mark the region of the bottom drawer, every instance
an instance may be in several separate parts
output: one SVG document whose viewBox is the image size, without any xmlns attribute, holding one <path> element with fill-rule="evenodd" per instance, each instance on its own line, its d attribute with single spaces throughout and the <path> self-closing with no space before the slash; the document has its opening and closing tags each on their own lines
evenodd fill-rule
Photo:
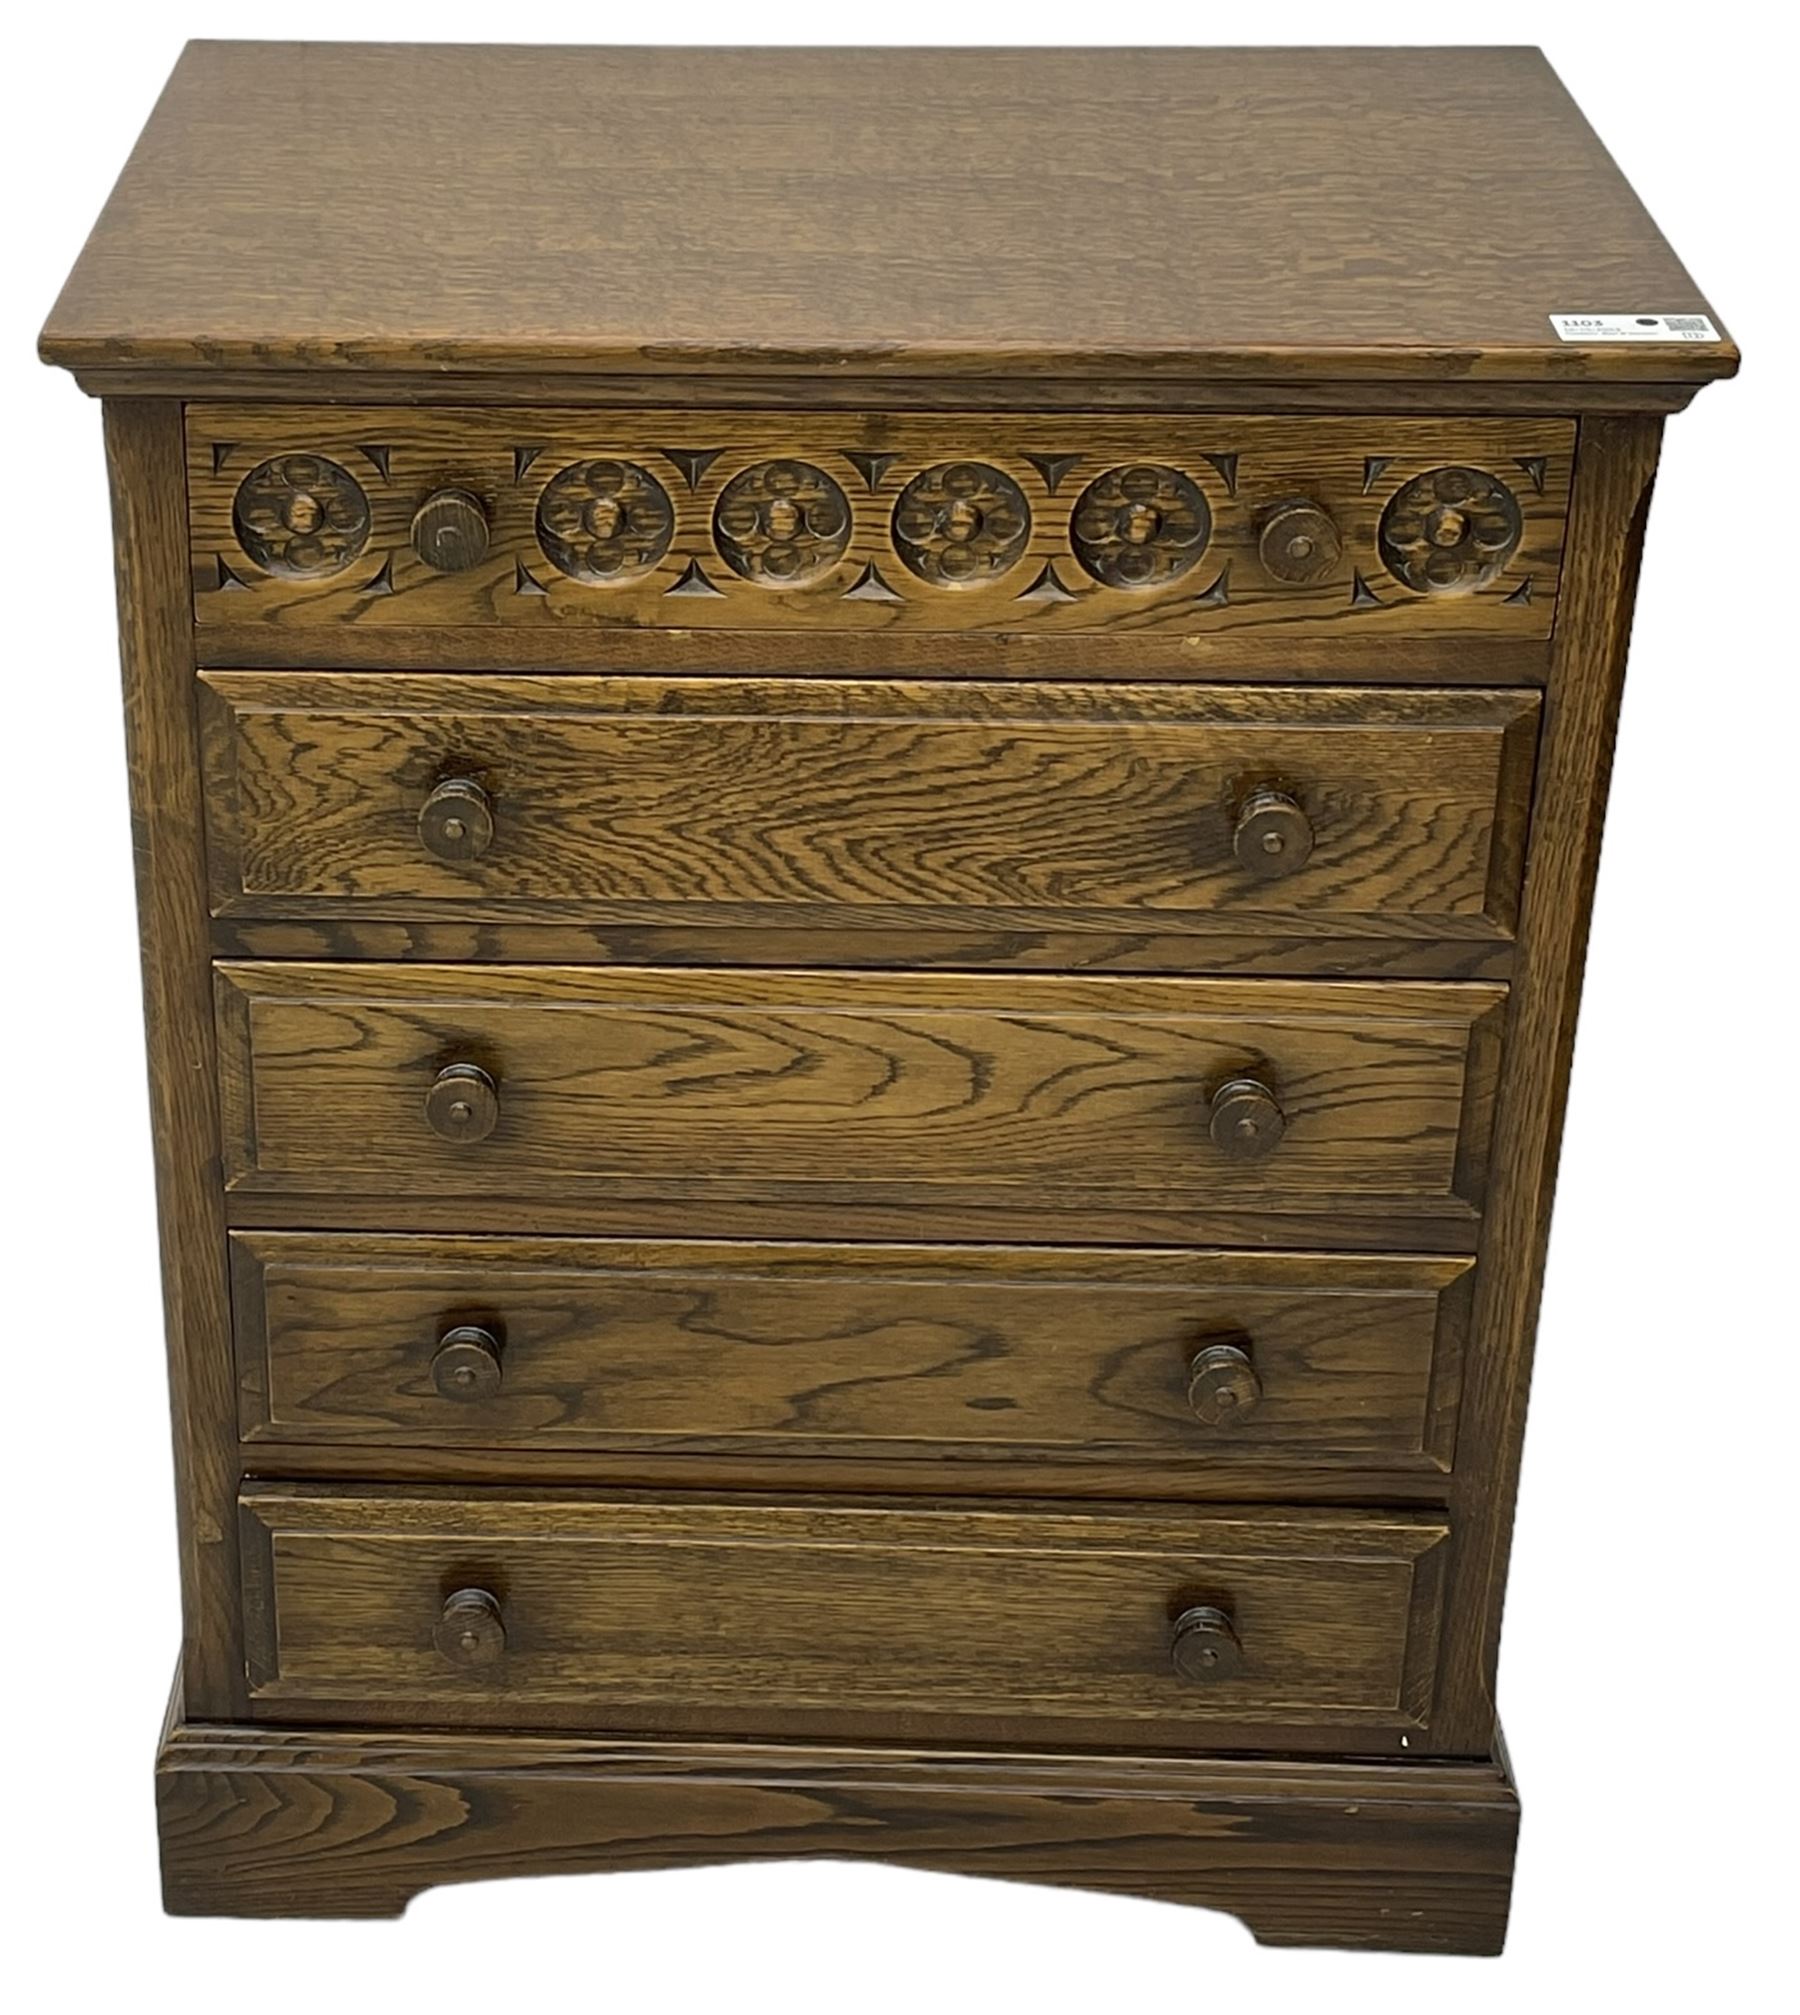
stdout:
<svg viewBox="0 0 1800 2015">
<path fill-rule="evenodd" d="M 1422 1726 L 1432 1688 L 1446 1525 L 1431 1514 L 1297 1510 L 1126 1512 L 536 1494 L 499 1495 L 249 1484 L 242 1499 L 250 1680 L 256 1704 L 318 1716 L 651 1730 L 1234 1743 L 1308 1726 L 1400 1730 Z"/>
</svg>

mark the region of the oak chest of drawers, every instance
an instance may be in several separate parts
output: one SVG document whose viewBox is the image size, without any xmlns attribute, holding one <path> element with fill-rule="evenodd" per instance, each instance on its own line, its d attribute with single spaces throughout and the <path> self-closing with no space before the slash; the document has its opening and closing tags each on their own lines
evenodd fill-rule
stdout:
<svg viewBox="0 0 1800 2015">
<path fill-rule="evenodd" d="M 198 45 L 184 57 L 42 339 L 106 403 L 181 1499 L 185 1646 L 157 1778 L 168 1907 L 181 1912 L 385 1914 L 440 1880 L 761 1856 L 842 1855 L 1144 1893 L 1234 1910 L 1265 1940 L 1498 1950 L 1518 1811 L 1494 1719 L 1497 1634 L 1550 1194 L 1635 569 L 1662 422 L 1737 353 L 1534 52 L 738 53 Z M 1429 103 L 1425 160 L 1392 136 Z"/>
</svg>

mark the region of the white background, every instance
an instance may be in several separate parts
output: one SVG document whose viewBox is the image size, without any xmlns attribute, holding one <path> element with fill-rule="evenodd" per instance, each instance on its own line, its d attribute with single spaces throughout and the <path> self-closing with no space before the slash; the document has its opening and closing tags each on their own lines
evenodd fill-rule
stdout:
<svg viewBox="0 0 1800 2015">
<path fill-rule="evenodd" d="M 726 7 L 531 9 L 322 0 L 272 16 L 221 4 L 35 5 L 8 28 L 4 112 L 4 637 L 0 855 L 8 865 L 5 1102 L 11 1188 L 0 1404 L 5 1410 L 4 1785 L 8 1979 L 25 2011 L 162 2000 L 344 2015 L 403 2007 L 614 2009 L 642 2015 L 1244 2007 L 1348 2014 L 1430 1994 L 1476 2010 L 1617 1995 L 1635 2009 L 1791 2007 L 1795 1698 L 1795 1100 L 1796 592 L 1800 521 L 1791 187 L 1794 57 L 1784 8 L 1518 5 L 1473 19 L 1479 38 L 1540 42 L 1749 356 L 1745 373 L 1670 422 L 1637 625 L 1553 1242 L 1521 1503 L 1501 1698 L 1527 1808 L 1509 1951 L 1501 1962 L 1262 1951 L 1231 1918 L 1163 1906 L 864 1867 L 805 1865 L 478 1885 L 427 1892 L 397 1926 L 173 1921 L 159 1915 L 149 1770 L 179 1627 L 100 416 L 68 380 L 33 363 L 34 335 L 182 41 L 190 36 L 418 37 L 695 41 L 1090 41 L 1110 12 L 1061 4 Z M 1288 41 L 1453 39 L 1457 12 L 1339 4 L 1217 9 L 1139 0 L 1116 21 L 1134 43 L 1245 39 L 1266 13 Z M 1417 159 L 1417 201 L 1440 200 L 1429 106 L 1386 141 Z M 325 133 L 317 173 L 338 202 L 381 198 L 337 183 Z M 1505 212 L 1462 219 L 1469 234 L 1507 237 Z"/>
</svg>

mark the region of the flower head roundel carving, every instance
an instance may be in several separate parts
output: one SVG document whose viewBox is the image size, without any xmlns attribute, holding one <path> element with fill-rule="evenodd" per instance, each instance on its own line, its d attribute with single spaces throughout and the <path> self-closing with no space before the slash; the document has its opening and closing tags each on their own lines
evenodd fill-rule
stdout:
<svg viewBox="0 0 1800 2015">
<path fill-rule="evenodd" d="M 919 578 L 939 588 L 976 587 L 1010 569 L 1023 555 L 1030 529 L 1030 510 L 1022 489 L 1006 473 L 987 464 L 963 462 L 935 465 L 908 482 L 894 506 L 893 527 L 894 544 L 903 563 Z"/>
<path fill-rule="evenodd" d="M 1408 588 L 1426 594 L 1469 592 L 1486 585 L 1501 572 L 1521 541 L 1522 519 L 1516 495 L 1499 477 L 1471 467 L 1449 466 L 1430 469 L 1409 480 L 1388 503 L 1380 520 L 1378 542 L 1381 558 L 1391 573 Z"/>
<path fill-rule="evenodd" d="M 298 453 L 274 457 L 253 467 L 238 486 L 233 507 L 233 529 L 246 554 L 259 568 L 274 575 L 313 578 L 336 573 L 354 562 L 368 544 L 371 521 L 367 496 L 355 478 L 338 463 L 322 456 Z"/>
<path fill-rule="evenodd" d="M 776 588 L 802 585 L 830 571 L 842 557 L 850 541 L 851 510 L 842 488 L 823 470 L 805 461 L 777 460 L 753 465 L 732 478 L 721 493 L 714 514 L 715 539 L 722 557 L 739 575 L 760 585 Z"/>
<path fill-rule="evenodd" d="M 674 532 L 674 509 L 667 492 L 650 472 L 630 461 L 605 458 L 570 464 L 552 477 L 541 494 L 536 515 L 537 539 L 546 556 L 560 572 L 578 581 L 606 584 L 629 580 L 650 571 L 666 553 Z"/>
<path fill-rule="evenodd" d="M 1142 464 L 1110 469 L 1095 479 L 1079 496 L 1071 518 L 1071 544 L 1082 567 L 1104 586 L 1125 589 L 1157 587 L 1180 576 L 1198 562 L 1211 533 L 1211 512 L 1198 486 L 1182 472 L 1166 466 Z"/>
</svg>

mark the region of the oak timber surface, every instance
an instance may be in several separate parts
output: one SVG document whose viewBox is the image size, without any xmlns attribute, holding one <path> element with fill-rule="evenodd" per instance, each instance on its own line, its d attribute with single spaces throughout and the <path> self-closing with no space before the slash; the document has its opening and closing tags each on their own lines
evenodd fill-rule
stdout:
<svg viewBox="0 0 1800 2015">
<path fill-rule="evenodd" d="M 398 1198 L 775 1197 L 817 1205 L 928 1200 L 949 1209 L 1013 1202 L 1080 1213 L 1112 1203 L 1302 1207 L 1334 1216 L 1365 1204 L 1404 1220 L 1463 1217 L 1479 1202 L 1502 990 L 1491 986 L 956 975 L 773 973 L 277 963 L 218 965 L 226 1183 L 235 1189 Z M 481 1130 L 442 1138 L 427 1115 L 430 1099 L 455 1095 L 446 1071 L 484 1074 L 492 1107 Z M 1250 1151 L 1227 1152 L 1231 1111 L 1212 1103 L 1224 1086 L 1254 1082 L 1278 1112 Z"/>
<path fill-rule="evenodd" d="M 904 927 L 1492 939 L 1511 936 L 1536 721 L 1536 698 L 1519 692 L 863 682 L 218 674 L 202 678 L 210 854 L 216 914 L 805 928 Z M 483 807 L 488 837 L 474 857 L 443 859 L 420 824 L 448 777 Z M 1258 789 L 1291 802 L 1297 838 L 1263 853 L 1245 814 Z"/>
<path fill-rule="evenodd" d="M 197 43 L 188 48 L 43 333 L 44 357 L 76 368 L 373 372 L 805 370 L 950 375 L 1001 371 L 1249 379 L 1696 382 L 1736 368 L 1731 343 L 1563 345 L 1550 314 L 1706 311 L 1706 303 L 1539 53 L 1531 50 L 695 50 Z"/>
<path fill-rule="evenodd" d="M 1425 1951 L 1497 1953 L 1505 1931 L 1519 1805 L 1504 1762 L 1437 1764 L 962 1751 L 482 1734 L 428 1735 L 207 1725 L 184 1720 L 178 1698 L 157 1763 L 166 1907 L 179 1915 L 394 1916 L 425 1886 L 505 1876 L 850 1856 L 987 1877 L 1054 1883 L 1233 1911 L 1267 1944 L 1315 1943 Z"/>
<path fill-rule="evenodd" d="M 1232 1907 L 1265 1939 L 1491 1952 L 1503 1933 L 1517 1810 L 1495 1728 L 1494 1677 L 1528 1375 L 1599 831 L 1659 420 L 1738 362 L 1732 344 L 1561 346 L 1551 313 L 1696 313 L 1706 304 L 1533 51 L 713 52 L 209 44 L 190 49 L 43 337 L 107 401 L 182 1521 L 184 1672 L 158 1773 L 169 1907 L 281 1914 L 392 1911 L 428 1881 L 797 1854 L 864 1855 Z"/>
<path fill-rule="evenodd" d="M 246 1439 L 333 1445 L 946 1457 L 1048 1453 L 1070 1462 L 1165 1461 L 1187 1472 L 1263 1461 L 1447 1470 L 1471 1266 L 1464 1258 L 557 1239 L 506 1240 L 246 1231 L 233 1236 L 241 1429 Z"/>
<path fill-rule="evenodd" d="M 1006 415 L 691 410 L 259 403 L 188 408 L 190 517 L 195 619 L 203 631 L 535 629 L 546 634 L 614 628 L 896 636 L 990 630 L 1010 637 L 1258 634 L 1294 647 L 1311 638 L 1548 637 L 1553 627 L 1575 444 L 1572 420 L 1537 417 Z M 1473 533 L 1450 547 L 1430 546 L 1430 575 L 1394 532 L 1446 475 L 1467 501 Z M 416 516 L 449 489 L 479 514 L 480 540 L 447 567 L 414 546 Z M 1278 524 L 1298 506 L 1308 557 L 1296 568 L 1284 553 Z M 288 513 L 326 511 L 325 537 L 294 532 Z"/>
<path fill-rule="evenodd" d="M 392 1491 L 250 1483 L 241 1495 L 251 1690 L 255 1705 L 457 1723 L 1020 1739 L 1065 1722 L 1077 1739 L 1185 1740 L 1200 1726 L 1283 1728 L 1321 1720 L 1373 1729 L 1419 1727 L 1429 1701 L 1447 1526 L 1428 1512 L 1296 1509 L 1115 1511 L 789 1501 Z M 1176 1618 L 1207 1604 L 1228 1615 L 1237 1641 L 1206 1671 L 1182 1670 L 1170 1655 Z M 486 1594 L 491 1625 L 475 1658 L 439 1629 L 448 1596 Z"/>
</svg>

